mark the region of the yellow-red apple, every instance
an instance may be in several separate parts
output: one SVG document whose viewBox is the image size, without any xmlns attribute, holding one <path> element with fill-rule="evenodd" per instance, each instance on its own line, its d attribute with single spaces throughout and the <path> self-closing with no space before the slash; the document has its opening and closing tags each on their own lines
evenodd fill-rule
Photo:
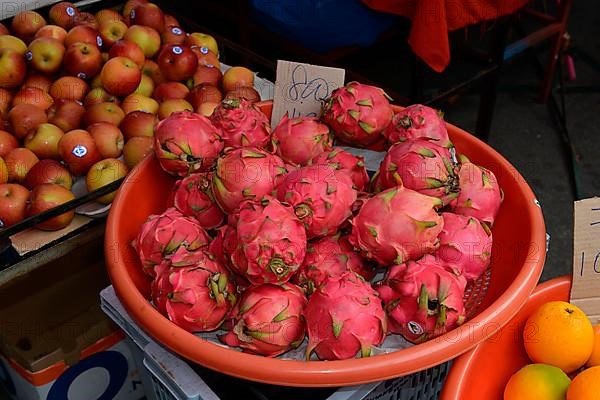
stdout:
<svg viewBox="0 0 600 400">
<path fill-rule="evenodd" d="M 189 46 L 196 46 L 200 48 L 204 47 L 206 48 L 216 55 L 220 54 L 219 53 L 218 46 L 217 42 L 213 36 L 205 33 L 197 32 L 193 32 L 186 36 L 185 44 Z"/>
<path fill-rule="evenodd" d="M 127 57 L 116 57 L 108 60 L 102 68 L 101 77 L 102 86 L 109 92 L 117 96 L 126 96 L 134 92 L 141 80 L 141 72 L 138 65 Z"/>
<path fill-rule="evenodd" d="M 81 42 L 76 42 L 68 47 L 64 57 L 64 63 L 66 71 L 70 74 L 78 77 L 82 79 L 89 79 L 95 77 L 100 71 L 102 67 L 103 61 L 101 53 L 98 47 L 92 44 Z"/>
<path fill-rule="evenodd" d="M 165 45 L 158 55 L 157 62 L 165 78 L 172 81 L 184 81 L 192 77 L 198 66 L 198 60 L 192 50 L 188 46 L 172 45 Z"/>
<path fill-rule="evenodd" d="M 46 37 L 41 37 L 32 41 L 29 46 L 26 55 L 26 59 L 29 60 L 31 66 L 36 70 L 47 75 L 55 74 L 61 67 L 65 51 L 65 47 L 62 42 L 52 38 Z"/>
<path fill-rule="evenodd" d="M 153 153 L 153 147 L 154 139 L 151 137 L 140 136 L 136 136 L 129 139 L 125 144 L 123 150 L 123 155 L 125 162 L 129 169 L 132 169 L 147 156 Z"/>
<path fill-rule="evenodd" d="M 62 99 L 66 99 L 80 101 L 84 99 L 89 89 L 88 84 L 82 79 L 72 76 L 65 76 L 55 80 L 50 89 L 50 94 L 55 100 Z"/>
<path fill-rule="evenodd" d="M 9 181 L 12 182 L 22 183 L 30 169 L 39 161 L 38 157 L 30 150 L 26 148 L 17 148 L 10 151 L 4 158 L 6 164 L 8 169 Z"/>
<path fill-rule="evenodd" d="M 50 159 L 44 159 L 35 164 L 29 171 L 25 179 L 24 184 L 27 188 L 32 189 L 39 185 L 47 183 L 52 183 L 60 185 L 70 190 L 72 186 L 72 176 L 66 167 L 58 161 Z"/>
<path fill-rule="evenodd" d="M 91 166 L 86 176 L 86 185 L 89 193 L 126 176 L 128 172 L 127 166 L 121 161 L 115 158 L 107 158 L 100 161 Z M 96 199 L 96 201 L 105 204 L 111 203 L 116 194 L 116 190 L 110 193 Z"/>
<path fill-rule="evenodd" d="M 14 16 L 11 25 L 11 30 L 13 34 L 23 40 L 24 42 L 29 43 L 33 38 L 37 31 L 46 24 L 46 22 L 42 15 L 34 11 L 22 11 Z"/>
<path fill-rule="evenodd" d="M 106 48 L 110 48 L 114 43 L 123 38 L 128 28 L 126 24 L 122 21 L 116 20 L 108 20 L 110 21 L 101 22 L 99 26 L 99 32 L 103 42 L 103 44 Z"/>
<path fill-rule="evenodd" d="M 37 186 L 32 190 L 27 203 L 27 216 L 33 216 L 49 210 L 75 199 L 74 195 L 71 191 L 60 185 L 52 183 L 45 183 Z M 74 210 L 71 210 L 36 225 L 36 228 L 43 230 L 52 231 L 62 229 L 70 224 L 74 217 Z"/>
<path fill-rule="evenodd" d="M 20 39 L 14 36 L 8 34 L 0 35 L 0 49 L 6 48 L 11 49 L 23 56 L 27 51 L 27 45 Z"/>
<path fill-rule="evenodd" d="M 111 102 L 105 102 L 96 104 L 91 107 L 85 112 L 84 119 L 84 125 L 87 126 L 99 122 L 108 122 L 118 126 L 124 118 L 125 114 L 123 110 L 120 106 L 115 103 Z"/>
<path fill-rule="evenodd" d="M 67 165 L 70 171 L 73 175 L 80 176 L 85 175 L 90 167 L 101 158 L 94 140 L 90 133 L 85 130 L 77 129 L 65 133 L 59 142 L 59 153 L 62 159 Z"/>
<path fill-rule="evenodd" d="M 47 122 L 47 115 L 45 111 L 38 107 L 30 104 L 19 104 L 11 109 L 8 114 L 8 120 L 12 128 L 13 134 L 19 139 L 24 139 L 31 129 L 36 129 L 39 124 Z"/>
<path fill-rule="evenodd" d="M 234 66 L 229 69 L 223 74 L 222 83 L 223 91 L 226 93 L 232 90 L 236 89 L 240 87 L 253 87 L 254 83 L 254 73 L 246 67 L 238 66 Z"/>
<path fill-rule="evenodd" d="M 120 100 L 115 96 L 109 93 L 102 87 L 98 87 L 89 91 L 84 100 L 84 105 L 86 109 L 91 107 L 94 105 L 105 102 L 112 102 L 116 104 L 120 104 Z"/>
<path fill-rule="evenodd" d="M 127 114 L 119 126 L 126 140 L 128 140 L 134 137 L 154 137 L 154 127 L 157 122 L 157 116 L 151 113 L 140 111 L 135 111 Z"/>
<path fill-rule="evenodd" d="M 31 72 L 31 73 L 27 75 L 24 81 L 21 86 L 22 88 L 29 87 L 35 87 L 40 89 L 46 92 L 49 92 L 53 82 L 50 78 L 44 75 L 35 72 Z"/>
<path fill-rule="evenodd" d="M 77 100 L 60 99 L 55 101 L 54 105 L 48 110 L 48 122 L 57 126 L 65 132 L 80 128 L 82 123 L 83 117 L 85 113 L 85 109 Z"/>
<path fill-rule="evenodd" d="M 47 92 L 41 89 L 34 87 L 24 87 L 17 92 L 14 96 L 12 102 L 13 107 L 20 104 L 30 104 L 38 107 L 44 110 L 46 110 L 51 107 L 54 101 L 51 95 Z"/>
<path fill-rule="evenodd" d="M 158 112 L 158 118 L 161 120 L 166 118 L 175 112 L 183 111 L 187 111 L 194 112 L 194 108 L 189 102 L 184 99 L 170 99 L 162 102 L 159 107 Z"/>
<path fill-rule="evenodd" d="M 127 114 L 134 111 L 142 111 L 155 114 L 158 112 L 159 105 L 158 102 L 150 97 L 147 97 L 136 93 L 132 93 L 124 99 L 121 106 L 126 115 Z"/>
<path fill-rule="evenodd" d="M 138 25 L 131 25 L 125 34 L 124 39 L 128 41 L 134 41 L 142 50 L 146 58 L 152 58 L 157 54 L 160 48 L 161 41 L 159 33 L 154 29 L 146 26 Z"/>
<path fill-rule="evenodd" d="M 49 18 L 52 23 L 60 26 L 65 29 L 69 29 L 73 26 L 75 17 L 79 14 L 79 10 L 77 8 L 73 3 L 67 2 L 61 2 L 52 6 L 49 12 Z"/>
<path fill-rule="evenodd" d="M 115 125 L 105 122 L 100 122 L 90 125 L 87 129 L 92 136 L 95 142 L 101 157 L 102 158 L 117 158 L 121 155 L 124 144 L 124 138 L 120 129 Z"/>
<path fill-rule="evenodd" d="M 15 136 L 6 131 L 0 130 L 0 157 L 4 157 L 12 150 L 19 147 L 19 142 Z"/>
<path fill-rule="evenodd" d="M 57 126 L 50 123 L 42 123 L 34 130 L 33 130 L 25 137 L 24 142 L 25 147 L 32 151 L 39 159 L 61 159 L 58 150 L 58 143 L 64 134 L 63 130 Z"/>
<path fill-rule="evenodd" d="M 141 68 L 144 64 L 145 58 L 144 53 L 140 47 L 134 42 L 125 40 L 118 40 L 111 48 L 109 51 L 109 58 L 122 57 L 128 58 L 133 61 Z"/>
<path fill-rule="evenodd" d="M 27 201 L 29 197 L 29 190 L 20 184 L 4 183 L 6 184 L 0 184 L 0 227 L 5 228 L 23 220 L 26 216 Z"/>
<path fill-rule="evenodd" d="M 23 56 L 13 49 L 7 48 L 0 48 L 0 88 L 11 89 L 18 87 L 24 80 L 26 72 L 26 64 Z"/>
<path fill-rule="evenodd" d="M 67 33 L 67 31 L 63 28 L 57 25 L 46 25 L 41 28 L 35 34 L 34 38 L 45 37 L 49 37 L 57 40 L 64 43 Z"/>
</svg>

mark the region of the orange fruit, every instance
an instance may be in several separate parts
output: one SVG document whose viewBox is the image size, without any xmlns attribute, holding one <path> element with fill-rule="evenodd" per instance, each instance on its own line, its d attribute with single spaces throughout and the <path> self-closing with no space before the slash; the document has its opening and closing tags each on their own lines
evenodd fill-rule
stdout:
<svg viewBox="0 0 600 400">
<path fill-rule="evenodd" d="M 590 357 L 586 363 L 586 366 L 589 367 L 600 366 L 600 325 L 593 326 L 594 332 L 594 343 L 592 353 Z"/>
<path fill-rule="evenodd" d="M 527 318 L 523 335 L 525 349 L 530 359 L 535 363 L 542 363 L 557 366 L 567 373 L 571 373 L 584 365 L 591 355 L 594 344 L 594 333 L 593 328 L 585 313 L 577 307 L 569 303 L 560 301 L 552 301 L 544 304 Z"/>
<path fill-rule="evenodd" d="M 559 368 L 550 365 L 542 364 L 531 364 L 522 368 L 512 376 L 505 387 L 504 396 L 504 400 L 532 400 L 536 399 L 551 400 L 564 400 L 571 381 L 567 375 Z"/>
<path fill-rule="evenodd" d="M 600 400 L 600 366 L 596 366 L 588 369 L 578 374 L 573 380 L 568 390 L 566 400 Z"/>
</svg>

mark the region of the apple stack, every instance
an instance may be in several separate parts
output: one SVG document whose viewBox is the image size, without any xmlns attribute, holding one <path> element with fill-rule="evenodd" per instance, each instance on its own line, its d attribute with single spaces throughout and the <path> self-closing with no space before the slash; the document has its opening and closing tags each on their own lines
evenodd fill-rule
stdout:
<svg viewBox="0 0 600 400">
<path fill-rule="evenodd" d="M 94 14 L 81 11 L 72 3 L 64 2 L 54 4 L 46 18 L 33 10 L 18 13 L 7 26 L 0 23 L 0 228 L 12 225 L 27 217 L 45 211 L 75 198 L 71 190 L 74 179 L 85 179 L 88 191 L 93 191 L 123 177 L 153 149 L 154 125 L 174 112 L 188 110 L 208 116 L 224 97 L 234 98 L 242 96 L 257 102 L 261 98 L 253 88 L 254 73 L 243 67 L 233 67 L 223 74 L 220 68 L 217 43 L 212 36 L 198 32 L 186 33 L 174 17 L 166 14 L 156 5 L 144 0 L 128 0 L 121 9 L 103 9 Z M 71 211 L 37 225 L 39 229 L 56 230 L 67 226 L 75 215 Z M 114 192 L 96 200 L 107 205 L 114 198 Z"/>
</svg>

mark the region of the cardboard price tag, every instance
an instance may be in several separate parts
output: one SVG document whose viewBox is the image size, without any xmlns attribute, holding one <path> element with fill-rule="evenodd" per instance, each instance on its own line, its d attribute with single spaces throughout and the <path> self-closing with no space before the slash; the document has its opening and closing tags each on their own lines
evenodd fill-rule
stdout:
<svg viewBox="0 0 600 400">
<path fill-rule="evenodd" d="M 593 324 L 600 324 L 600 197 L 595 197 L 574 202 L 574 248 L 573 271 L 573 283 L 571 291 L 571 303 L 582 309 L 588 316 Z"/>
<path fill-rule="evenodd" d="M 291 119 L 300 116 L 319 116 L 322 104 L 322 100 L 328 97 L 332 91 L 344 85 L 345 73 L 344 69 L 335 68 L 278 60 L 271 123 L 272 127 L 276 127 L 286 112 Z"/>
</svg>

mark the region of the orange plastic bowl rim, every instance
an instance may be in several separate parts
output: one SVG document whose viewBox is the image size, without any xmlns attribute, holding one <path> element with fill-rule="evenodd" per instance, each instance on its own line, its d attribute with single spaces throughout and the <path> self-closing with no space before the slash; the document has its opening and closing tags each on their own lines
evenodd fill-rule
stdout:
<svg viewBox="0 0 600 400">
<path fill-rule="evenodd" d="M 493 229 L 494 241 L 492 256 L 492 272 L 490 286 L 477 314 L 458 328 L 428 342 L 395 352 L 361 359 L 304 362 L 263 357 L 239 352 L 204 340 L 178 327 L 157 311 L 148 300 L 150 281 L 143 273 L 138 259 L 130 244 L 148 215 L 162 212 L 174 179 L 162 171 L 155 157 L 149 156 L 130 172 L 113 201 L 106 228 L 105 249 L 107 269 L 117 295 L 132 318 L 157 341 L 188 360 L 220 372 L 241 378 L 271 384 L 308 387 L 347 386 L 389 379 L 414 373 L 455 358 L 495 333 L 517 313 L 533 290 L 541 274 L 546 254 L 546 233 L 542 213 L 534 194 L 523 178 L 511 164 L 492 148 L 475 137 L 451 124 L 447 124 L 449 134 L 457 149 L 476 163 L 494 171 L 505 194 L 505 199 Z M 272 102 L 261 102 L 260 107 L 269 117 L 272 107 Z"/>
</svg>

